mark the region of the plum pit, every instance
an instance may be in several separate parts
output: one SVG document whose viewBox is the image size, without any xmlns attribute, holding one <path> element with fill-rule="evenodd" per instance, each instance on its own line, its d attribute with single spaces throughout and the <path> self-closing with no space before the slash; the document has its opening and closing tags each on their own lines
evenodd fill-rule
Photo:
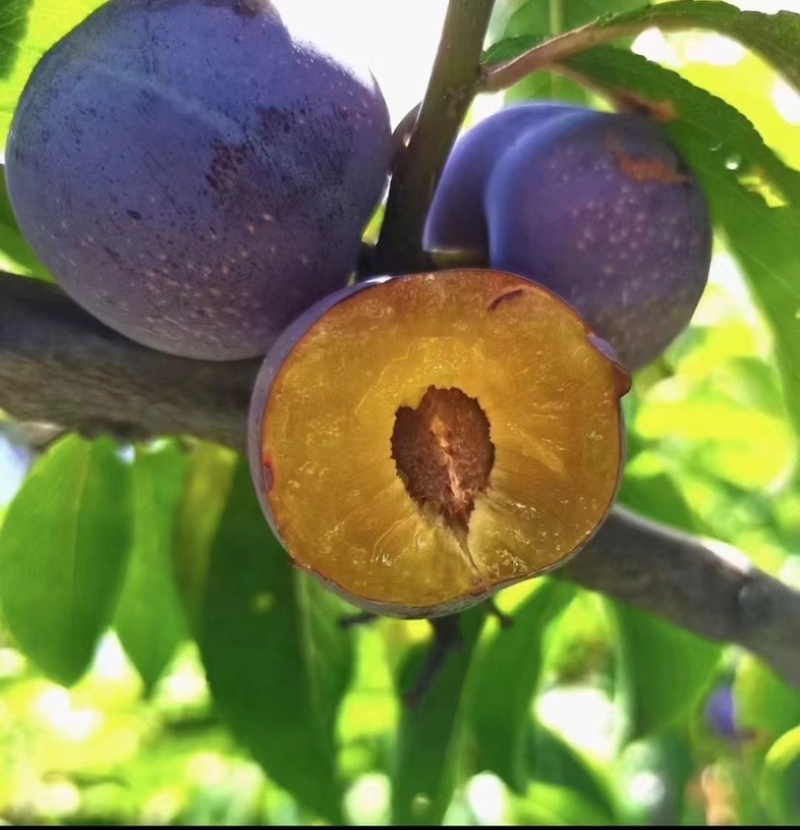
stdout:
<svg viewBox="0 0 800 830">
<path fill-rule="evenodd" d="M 423 508 L 433 509 L 453 528 L 466 531 L 477 496 L 487 490 L 496 451 L 490 437 L 490 423 L 478 401 L 457 388 L 442 389 L 429 386 L 416 409 L 403 405 L 397 409 L 391 441 L 392 457 L 395 461 L 398 473 L 412 499 Z"/>
</svg>

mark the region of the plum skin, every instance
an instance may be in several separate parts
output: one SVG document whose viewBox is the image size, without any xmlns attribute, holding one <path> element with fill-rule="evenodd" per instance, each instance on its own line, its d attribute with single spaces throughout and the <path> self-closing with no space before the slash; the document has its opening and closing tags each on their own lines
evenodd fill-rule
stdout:
<svg viewBox="0 0 800 830">
<path fill-rule="evenodd" d="M 488 231 L 483 210 L 483 201 L 486 182 L 493 166 L 499 157 L 499 150 L 517 140 L 520 135 L 553 119 L 574 113 L 575 107 L 554 102 L 536 102 L 510 107 L 472 127 L 466 135 L 455 144 L 443 171 L 425 223 L 423 245 L 427 250 L 457 250 L 484 253 L 488 251 Z"/>
<path fill-rule="evenodd" d="M 706 722 L 709 728 L 720 737 L 726 740 L 735 740 L 740 734 L 738 723 L 736 700 L 731 686 L 726 683 L 717 687 L 707 699 L 704 712 Z"/>
<path fill-rule="evenodd" d="M 313 325 L 335 306 L 351 299 L 363 291 L 367 291 L 391 280 L 413 279 L 421 275 L 411 274 L 399 277 L 379 276 L 346 287 L 327 296 L 308 309 L 289 325 L 276 341 L 264 359 L 254 385 L 248 415 L 247 454 L 252 479 L 258 500 L 271 531 L 282 546 L 284 545 L 279 527 L 270 504 L 268 494 L 273 484 L 262 446 L 262 433 L 267 404 L 273 384 L 291 352 Z M 403 619 L 433 619 L 458 613 L 492 598 L 498 592 L 517 583 L 531 579 L 531 575 L 519 577 L 496 583 L 480 593 L 459 596 L 448 602 L 433 606 L 418 606 L 386 603 L 354 594 L 312 567 L 298 562 L 289 554 L 292 564 L 310 574 L 329 590 L 349 603 L 372 614 Z M 587 341 L 610 362 L 617 367 L 617 393 L 621 398 L 630 388 L 629 375 L 617 358 L 613 348 L 586 328 Z M 619 447 L 618 474 L 607 510 L 611 509 L 622 481 L 626 450 L 626 435 L 624 421 L 620 413 L 619 422 Z M 554 571 L 566 564 L 588 544 L 601 525 L 601 520 L 583 544 L 556 562 L 540 570 L 536 576 Z"/>
<path fill-rule="evenodd" d="M 473 130 L 457 143 L 436 193 L 426 224 L 426 246 L 482 251 L 491 267 L 525 276 L 555 291 L 583 315 L 591 327 L 614 347 L 622 363 L 633 371 L 658 357 L 689 322 L 707 282 L 711 254 L 712 230 L 705 198 L 694 176 L 657 126 L 643 115 L 611 114 L 569 106 L 544 115 L 526 105 L 502 110 L 474 129 L 479 150 L 471 150 Z M 458 176 L 447 174 L 451 164 L 464 168 L 461 159 L 470 153 L 478 160 L 462 191 Z M 463 212 L 473 203 L 476 180 L 482 188 L 481 222 L 463 220 Z M 461 200 L 461 214 L 450 208 Z"/>
<path fill-rule="evenodd" d="M 53 47 L 36 66 L 24 90 L 13 120 L 5 160 L 11 204 L 25 237 L 65 291 L 92 314 L 121 333 L 149 347 L 187 357 L 224 360 L 263 356 L 281 330 L 303 310 L 346 282 L 357 261 L 362 231 L 385 187 L 390 155 L 390 122 L 385 100 L 371 75 L 303 37 L 303 30 L 287 29 L 270 0 L 110 0 Z"/>
</svg>

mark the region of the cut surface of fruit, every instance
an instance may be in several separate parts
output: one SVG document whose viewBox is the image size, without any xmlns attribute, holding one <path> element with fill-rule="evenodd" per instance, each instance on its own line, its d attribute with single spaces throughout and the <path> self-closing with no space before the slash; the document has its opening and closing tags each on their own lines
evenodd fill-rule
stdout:
<svg viewBox="0 0 800 830">
<path fill-rule="evenodd" d="M 254 398 L 254 428 L 260 440 L 255 479 L 266 514 L 296 565 L 308 569 L 356 604 L 383 613 L 409 617 L 448 614 L 481 600 L 496 589 L 555 567 L 586 542 L 608 511 L 615 495 L 624 452 L 619 398 L 628 388 L 628 374 L 601 349 L 576 312 L 546 289 L 520 277 L 485 269 L 410 275 L 360 289 L 323 310 L 307 312 L 307 325 L 293 325 L 291 346 L 276 344 L 279 365 L 268 355 Z"/>
</svg>

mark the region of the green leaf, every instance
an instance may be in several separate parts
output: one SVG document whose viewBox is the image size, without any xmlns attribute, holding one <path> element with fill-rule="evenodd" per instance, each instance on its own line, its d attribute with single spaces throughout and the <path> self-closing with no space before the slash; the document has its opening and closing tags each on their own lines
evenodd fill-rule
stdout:
<svg viewBox="0 0 800 830">
<path fill-rule="evenodd" d="M 751 11 L 742 11 L 733 5 L 715 0 L 678 0 L 643 7 L 634 11 L 605 17 L 597 26 L 602 29 L 635 27 L 630 33 L 655 26 L 668 31 L 699 28 L 712 30 L 739 41 L 770 63 L 794 85 L 800 88 L 800 15 L 787 11 L 780 11 L 774 14 Z"/>
<path fill-rule="evenodd" d="M 435 825 L 440 824 L 450 803 L 457 781 L 457 768 L 463 744 L 468 694 L 467 684 L 485 614 L 481 606 L 465 612 L 460 618 L 463 647 L 450 655 L 446 666 L 420 704 L 414 708 L 404 705 L 399 722 L 392 773 L 392 822 L 396 825 Z M 400 689 L 407 690 L 413 686 L 430 645 L 421 645 L 413 650 L 400 670 Z"/>
<path fill-rule="evenodd" d="M 515 59 L 550 39 L 547 35 L 537 34 L 520 34 L 505 38 L 489 46 L 481 55 L 480 62 L 485 71 L 493 71 L 500 65 Z"/>
<path fill-rule="evenodd" d="M 527 790 L 525 800 L 515 804 L 514 824 L 524 825 L 603 826 L 614 824 L 603 810 L 580 794 L 568 788 L 538 781 L 530 785 Z"/>
<path fill-rule="evenodd" d="M 138 448 L 132 472 L 133 538 L 132 550 L 114 619 L 114 625 L 124 648 L 139 672 L 147 690 L 151 689 L 168 664 L 179 644 L 186 637 L 186 619 L 172 572 L 172 538 L 176 512 L 183 493 L 188 463 L 186 455 L 175 442 L 169 442 L 152 449 Z"/>
<path fill-rule="evenodd" d="M 335 730 L 339 707 L 351 677 L 353 659 L 350 639 L 338 623 L 345 606 L 319 584 L 291 567 L 288 557 L 270 531 L 257 500 L 246 462 L 237 466 L 229 500 L 213 542 L 199 643 L 215 705 L 237 739 L 247 747 L 269 776 L 304 805 L 331 821 L 340 821 L 342 789 L 337 776 Z"/>
<path fill-rule="evenodd" d="M 721 480 L 746 490 L 759 490 L 779 485 L 792 470 L 795 439 L 786 417 L 776 417 L 728 399 L 714 388 L 691 387 L 680 378 L 674 378 L 656 387 L 637 417 L 635 426 L 641 436 L 673 448 L 673 457 L 663 462 L 670 463 L 683 456 L 682 447 L 696 468 L 708 470 Z"/>
<path fill-rule="evenodd" d="M 566 64 L 573 71 L 612 92 L 628 91 L 670 115 L 662 126 L 696 174 L 707 197 L 714 222 L 724 233 L 730 249 L 742 266 L 755 297 L 773 331 L 786 402 L 796 429 L 800 430 L 800 327 L 797 314 L 800 306 L 800 250 L 797 243 L 797 229 L 800 225 L 800 173 L 782 163 L 763 141 L 751 123 L 729 104 L 690 84 L 675 73 L 634 54 L 605 47 L 570 58 Z M 783 206 L 770 207 L 761 192 L 783 201 Z"/>
<path fill-rule="evenodd" d="M 627 687 L 632 731 L 631 739 L 661 732 L 687 714 L 707 688 L 712 680 L 721 652 L 721 646 L 698 637 L 648 614 L 622 604 L 613 603 L 618 626 L 619 650 L 623 664 L 621 670 Z"/>
<path fill-rule="evenodd" d="M 0 533 L 0 600 L 7 623 L 22 650 L 51 678 L 65 685 L 74 683 L 89 666 L 98 639 L 110 622 L 123 577 L 131 539 L 130 504 L 130 469 L 120 458 L 115 443 L 104 438 L 90 443 L 74 435 L 57 442 L 39 459 L 10 506 Z"/>
<path fill-rule="evenodd" d="M 19 50 L 19 45 L 23 40 L 26 34 L 29 8 L 34 0 L 5 0 L 4 8 L 0 12 L 0 78 L 9 74 L 13 69 Z"/>
<path fill-rule="evenodd" d="M 615 784 L 611 771 L 596 758 L 591 758 L 584 752 L 570 744 L 559 734 L 541 723 L 536 723 L 530 744 L 531 779 L 537 782 L 564 788 L 574 793 L 590 806 L 594 814 L 603 816 L 603 823 L 614 823 L 614 792 Z"/>
<path fill-rule="evenodd" d="M 548 625 L 572 597 L 574 590 L 569 584 L 553 580 L 542 580 L 541 584 L 515 612 L 511 629 L 498 631 L 489 643 L 481 649 L 472 677 L 473 691 L 470 702 L 470 725 L 477 741 L 478 769 L 488 769 L 500 776 L 513 789 L 523 792 L 529 781 L 526 752 L 531 723 L 531 703 L 539 684 L 544 632 Z"/>
<path fill-rule="evenodd" d="M 629 826 L 673 826 L 681 824 L 696 824 L 686 814 L 687 803 L 692 797 L 692 781 L 697 775 L 696 747 L 688 739 L 686 725 L 684 721 L 674 729 L 660 735 L 628 744 L 607 769 L 607 773 L 614 783 L 617 824 Z M 652 786 L 642 786 L 648 780 Z"/>
<path fill-rule="evenodd" d="M 606 15 L 594 23 L 568 32 L 545 43 L 541 43 L 540 31 L 496 43 L 483 55 L 482 62 L 494 74 L 500 65 L 535 49 L 539 56 L 533 61 L 533 54 L 525 62 L 526 68 L 534 69 L 564 61 L 595 46 L 635 35 L 650 27 L 656 27 L 669 31 L 692 29 L 707 29 L 738 40 L 770 63 L 796 87 L 800 89 L 800 15 L 786 11 L 770 14 L 740 10 L 735 6 L 716 0 L 678 0 L 671 2 L 648 5 L 632 11 Z M 499 86 L 496 78 L 493 89 Z"/>
<path fill-rule="evenodd" d="M 17 101 L 28 78 L 35 65 L 45 52 L 94 10 L 103 4 L 106 0 L 5 0 L 0 6 L 0 146 L 4 145 Z"/>
<path fill-rule="evenodd" d="M 800 691 L 791 688 L 770 669 L 760 661 L 749 655 L 745 655 L 738 665 L 733 686 L 734 699 L 736 703 L 736 715 L 737 727 L 744 732 L 753 732 L 760 740 L 774 741 L 782 734 L 800 723 Z"/>
<path fill-rule="evenodd" d="M 547 33 L 554 35 L 574 29 L 613 13 L 620 13 L 636 9 L 641 6 L 641 0 L 527 0 L 513 13 L 506 27 L 506 32 L 527 33 Z"/>
<path fill-rule="evenodd" d="M 690 532 L 697 531 L 697 521 L 673 474 L 663 464 L 655 453 L 642 451 L 631 464 L 627 465 L 624 472 L 624 478 L 618 494 L 617 502 L 646 517 Z"/>
<path fill-rule="evenodd" d="M 800 432 L 800 283 L 798 267 L 800 256 L 797 240 L 797 230 L 800 225 L 800 209 L 794 206 L 767 208 L 759 197 L 723 181 L 713 183 L 706 181 L 706 187 L 714 214 L 724 229 L 727 246 L 742 266 L 755 297 L 770 323 L 776 343 L 776 360 L 781 373 L 788 408 L 796 429 Z"/>
<path fill-rule="evenodd" d="M 5 181 L 4 166 L 0 164 L 0 271 L 27 276 L 33 276 L 44 280 L 51 281 L 49 273 L 40 262 L 21 234 L 12 210 Z"/>
<path fill-rule="evenodd" d="M 186 474 L 186 484 L 175 519 L 172 553 L 175 579 L 192 631 L 197 635 L 205 599 L 206 585 L 212 544 L 229 497 L 238 456 L 230 450 L 209 442 L 197 442 L 191 451 Z"/>
<path fill-rule="evenodd" d="M 504 22 L 502 26 L 494 25 L 491 31 L 499 39 L 513 39 L 523 36 L 530 36 L 539 41 L 586 24 L 610 12 L 619 12 L 634 9 L 641 4 L 641 0 L 526 0 Z M 506 102 L 514 101 L 550 99 L 585 105 L 592 97 L 586 88 L 568 78 L 545 71 L 533 73 L 509 90 L 505 97 Z"/>
<path fill-rule="evenodd" d="M 762 796 L 762 803 L 774 822 L 779 825 L 797 826 L 800 821 L 800 757 L 800 726 L 797 726 L 782 736 L 771 746 L 766 755 L 760 781 L 760 788 Z"/>
</svg>

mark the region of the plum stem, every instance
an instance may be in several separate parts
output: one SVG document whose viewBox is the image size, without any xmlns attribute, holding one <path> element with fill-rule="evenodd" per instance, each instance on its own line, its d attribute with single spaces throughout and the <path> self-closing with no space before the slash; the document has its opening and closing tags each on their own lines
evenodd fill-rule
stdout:
<svg viewBox="0 0 800 830">
<path fill-rule="evenodd" d="M 339 620 L 339 626 L 343 629 L 349 629 L 358 626 L 375 622 L 378 618 L 378 615 L 368 611 L 364 611 L 341 617 Z"/>
<path fill-rule="evenodd" d="M 431 269 L 432 263 L 422 246 L 423 230 L 428 209 L 442 169 L 480 82 L 480 56 L 495 0 L 450 0 L 438 49 L 429 83 L 419 112 L 405 148 L 400 147 L 395 160 L 385 216 L 376 249 L 375 267 L 379 273 L 390 274 L 412 273 Z"/>
<path fill-rule="evenodd" d="M 463 646 L 463 639 L 460 628 L 460 613 L 428 620 L 434 630 L 434 641 L 423 662 L 413 686 L 403 697 L 405 704 L 412 709 L 420 708 L 425 697 L 443 671 L 451 654 Z"/>
<path fill-rule="evenodd" d="M 495 617 L 497 619 L 501 629 L 506 630 L 512 627 L 514 622 L 513 617 L 502 611 L 497 605 L 494 599 L 487 600 L 486 606 L 488 613 Z"/>
</svg>

